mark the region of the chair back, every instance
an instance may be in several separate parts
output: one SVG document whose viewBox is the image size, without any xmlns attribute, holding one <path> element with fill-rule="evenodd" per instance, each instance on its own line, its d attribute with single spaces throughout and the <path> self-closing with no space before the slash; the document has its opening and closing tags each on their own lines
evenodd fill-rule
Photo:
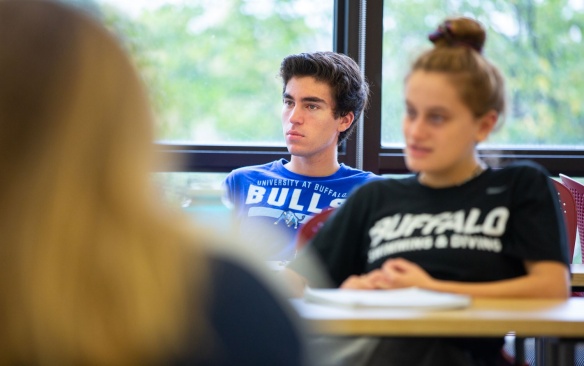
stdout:
<svg viewBox="0 0 584 366">
<path fill-rule="evenodd" d="M 580 235 L 580 246 L 583 254 L 584 252 L 584 185 L 573 179 L 565 175 L 559 174 L 563 184 L 571 191 L 575 203 L 577 214 L 577 229 Z"/>
<path fill-rule="evenodd" d="M 563 183 L 551 178 L 550 179 L 554 185 L 558 194 L 558 197 L 562 211 L 564 215 L 564 219 L 566 226 L 567 240 L 568 238 L 569 257 L 570 261 L 572 260 L 574 253 L 577 232 L 577 212 L 575 200 L 571 192 Z"/>
<path fill-rule="evenodd" d="M 334 209 L 330 207 L 324 209 L 319 213 L 316 214 L 302 225 L 299 230 L 296 240 L 295 247 L 297 252 L 303 248 L 316 234 L 324 224 L 324 223 L 332 213 Z"/>
</svg>

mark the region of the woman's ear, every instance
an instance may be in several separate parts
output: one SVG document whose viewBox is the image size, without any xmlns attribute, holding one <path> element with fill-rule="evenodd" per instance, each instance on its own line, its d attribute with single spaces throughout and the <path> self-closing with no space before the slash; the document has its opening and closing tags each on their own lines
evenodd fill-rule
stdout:
<svg viewBox="0 0 584 366">
<path fill-rule="evenodd" d="M 498 113 L 494 110 L 490 110 L 478 118 L 478 125 L 475 138 L 477 143 L 481 142 L 486 140 L 495 127 L 497 123 L 498 119 Z"/>
</svg>

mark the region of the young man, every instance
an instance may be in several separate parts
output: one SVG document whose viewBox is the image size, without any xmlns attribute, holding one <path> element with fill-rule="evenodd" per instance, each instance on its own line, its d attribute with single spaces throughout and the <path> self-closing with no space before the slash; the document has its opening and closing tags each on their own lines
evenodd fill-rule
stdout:
<svg viewBox="0 0 584 366">
<path fill-rule="evenodd" d="M 367 103 L 369 87 L 361 74 L 358 65 L 348 56 L 332 52 L 317 52 L 291 55 L 283 59 L 280 70 L 283 86 L 282 128 L 291 157 L 289 161 L 282 159 L 267 164 L 240 168 L 231 172 L 224 182 L 226 202 L 233 208 L 242 237 L 257 246 L 269 260 L 290 260 L 294 255 L 295 238 L 301 225 L 323 209 L 339 207 L 354 188 L 370 180 L 382 179 L 377 175 L 352 168 L 338 162 L 337 146 L 347 139 L 356 126 L 357 122 Z"/>
</svg>

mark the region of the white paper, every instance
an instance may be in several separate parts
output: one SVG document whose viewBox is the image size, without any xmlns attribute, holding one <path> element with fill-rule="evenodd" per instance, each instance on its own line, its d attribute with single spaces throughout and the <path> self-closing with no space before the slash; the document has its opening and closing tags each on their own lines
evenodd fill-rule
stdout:
<svg viewBox="0 0 584 366">
<path fill-rule="evenodd" d="M 357 308 L 361 307 L 372 308 L 385 308 L 430 309 L 451 309 L 468 307 L 471 303 L 471 297 L 466 295 L 438 292 L 421 289 L 413 287 L 411 288 L 388 290 L 359 290 L 337 289 L 316 289 L 306 288 L 304 295 L 305 301 L 319 304 Z"/>
</svg>

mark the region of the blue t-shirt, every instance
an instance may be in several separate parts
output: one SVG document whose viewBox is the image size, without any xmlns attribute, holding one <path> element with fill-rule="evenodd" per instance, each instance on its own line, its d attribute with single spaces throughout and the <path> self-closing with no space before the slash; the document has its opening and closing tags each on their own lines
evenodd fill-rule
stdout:
<svg viewBox="0 0 584 366">
<path fill-rule="evenodd" d="M 329 207 L 338 208 L 346 199 L 353 189 L 369 181 L 383 179 L 380 176 L 341 164 L 339 170 L 332 175 L 323 177 L 312 177 L 296 174 L 285 168 L 286 160 L 282 159 L 267 164 L 240 168 L 232 171 L 224 182 L 226 203 L 232 207 L 240 236 L 263 253 L 267 260 L 290 260 L 294 255 L 294 244 L 298 228 L 314 215 Z"/>
</svg>

